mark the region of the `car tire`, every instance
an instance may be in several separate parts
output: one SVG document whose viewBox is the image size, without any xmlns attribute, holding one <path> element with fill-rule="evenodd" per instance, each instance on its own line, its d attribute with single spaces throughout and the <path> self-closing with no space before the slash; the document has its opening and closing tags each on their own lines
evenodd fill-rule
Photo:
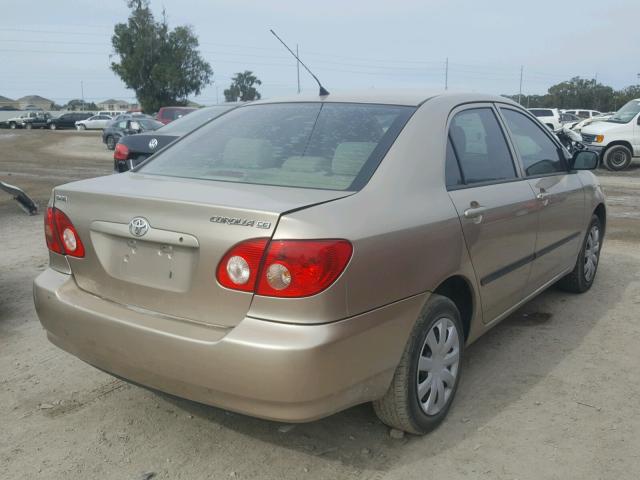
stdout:
<svg viewBox="0 0 640 480">
<path fill-rule="evenodd" d="M 50 129 L 52 130 L 56 130 L 57 126 L 56 128 L 56 124 L 52 123 L 49 126 Z"/>
<path fill-rule="evenodd" d="M 109 135 L 108 137 L 107 135 L 105 142 L 108 150 L 114 150 L 117 142 L 115 138 L 113 136 Z"/>
<path fill-rule="evenodd" d="M 583 241 L 582 246 L 573 271 L 558 282 L 558 286 L 563 290 L 573 293 L 583 293 L 589 290 L 594 282 L 597 270 L 603 237 L 601 221 L 597 215 L 593 215 Z"/>
<path fill-rule="evenodd" d="M 26 123 L 25 127 L 27 130 L 31 130 L 32 128 L 32 124 L 30 123 Z"/>
<path fill-rule="evenodd" d="M 623 145 L 614 145 L 606 150 L 603 157 L 603 161 L 607 169 L 614 171 L 622 171 L 629 167 L 633 156 L 631 150 L 627 147 Z"/>
<path fill-rule="evenodd" d="M 449 298 L 433 294 L 424 307 L 411 333 L 399 364 L 387 391 L 382 398 L 373 402 L 374 409 L 379 419 L 388 426 L 418 435 L 423 435 L 433 430 L 443 421 L 447 414 L 457 390 L 461 373 L 464 344 L 464 333 L 459 310 Z M 427 387 L 430 375 L 432 385 L 436 384 L 435 389 Z M 434 371 L 424 370 L 429 366 L 436 369 Z M 446 331 L 444 338 L 438 332 Z M 450 361 L 455 358 L 455 362 Z"/>
<path fill-rule="evenodd" d="M 10 122 L 9 124 L 9 128 L 12 129 L 16 129 L 16 123 L 14 122 Z"/>
<path fill-rule="evenodd" d="M 76 126 L 77 130 L 80 131 L 86 130 L 86 126 L 82 124 Z"/>
</svg>

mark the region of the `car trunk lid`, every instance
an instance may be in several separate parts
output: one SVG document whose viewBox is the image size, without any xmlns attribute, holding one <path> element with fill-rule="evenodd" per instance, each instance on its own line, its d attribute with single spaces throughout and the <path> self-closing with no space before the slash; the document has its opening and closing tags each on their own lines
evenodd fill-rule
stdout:
<svg viewBox="0 0 640 480">
<path fill-rule="evenodd" d="M 348 196 L 350 192 L 277 187 L 128 173 L 77 182 L 55 188 L 55 206 L 67 214 L 76 228 L 86 248 L 85 258 L 68 258 L 75 280 L 81 289 L 111 301 L 175 317 L 221 326 L 233 326 L 242 320 L 249 309 L 253 294 L 226 289 L 217 283 L 215 275 L 219 260 L 234 245 L 249 238 L 271 237 L 282 213 Z"/>
</svg>

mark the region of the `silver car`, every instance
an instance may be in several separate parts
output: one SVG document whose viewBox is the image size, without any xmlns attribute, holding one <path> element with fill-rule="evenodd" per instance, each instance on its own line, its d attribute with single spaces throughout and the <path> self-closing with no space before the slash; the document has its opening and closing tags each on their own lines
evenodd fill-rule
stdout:
<svg viewBox="0 0 640 480">
<path fill-rule="evenodd" d="M 287 422 L 310 421 L 371 400 L 380 419 L 388 425 L 420 435 L 431 430 L 446 417 L 460 380 L 464 348 L 525 302 L 555 283 L 571 292 L 586 292 L 594 282 L 606 223 L 605 197 L 593 173 L 598 155 L 584 150 L 571 157 L 537 118 L 504 97 L 449 93 L 384 95 L 374 91 L 368 94 L 282 99 L 240 106 L 185 136 L 128 173 L 74 182 L 54 189 L 44 222 L 50 255 L 50 266 L 34 282 L 35 307 L 51 342 L 98 368 L 149 387 L 245 414 Z"/>
</svg>

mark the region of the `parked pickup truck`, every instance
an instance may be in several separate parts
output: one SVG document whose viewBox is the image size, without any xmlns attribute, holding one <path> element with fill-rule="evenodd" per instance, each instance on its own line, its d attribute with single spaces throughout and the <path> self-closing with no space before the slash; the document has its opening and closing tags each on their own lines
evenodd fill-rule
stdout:
<svg viewBox="0 0 640 480">
<path fill-rule="evenodd" d="M 30 112 L 25 112 L 15 117 L 10 118 L 0 123 L 0 126 L 4 128 L 16 129 L 17 128 L 25 128 L 28 122 L 44 115 L 44 112 L 38 111 L 28 111 Z"/>
<path fill-rule="evenodd" d="M 628 168 L 632 161 L 633 157 L 640 157 L 640 99 L 634 99 L 626 104 L 612 116 L 606 120 L 591 124 L 585 127 L 581 131 L 583 142 L 589 149 L 599 152 L 603 163 L 609 170 L 618 171 Z"/>
<path fill-rule="evenodd" d="M 27 129 L 38 128 L 48 128 L 52 117 L 49 113 L 37 112 L 36 111 L 37 115 L 28 117 L 29 118 L 24 119 L 24 123 L 23 128 Z"/>
</svg>

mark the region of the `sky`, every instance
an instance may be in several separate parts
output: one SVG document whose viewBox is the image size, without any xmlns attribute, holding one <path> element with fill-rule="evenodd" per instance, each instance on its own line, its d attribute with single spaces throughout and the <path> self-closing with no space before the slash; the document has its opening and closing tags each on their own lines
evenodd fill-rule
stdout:
<svg viewBox="0 0 640 480">
<path fill-rule="evenodd" d="M 448 57 L 448 87 L 452 89 L 502 94 L 518 94 L 522 66 L 523 94 L 544 94 L 549 86 L 578 75 L 619 88 L 640 82 L 640 0 L 527 1 L 515 0 L 323 0 L 319 1 L 295 0 L 151 0 L 151 7 L 158 17 L 164 7 L 170 26 L 190 25 L 199 37 L 201 53 L 214 69 L 215 82 L 193 99 L 207 105 L 223 101 L 223 91 L 236 71 L 253 70 L 264 84 L 259 89 L 264 99 L 297 93 L 296 62 L 268 31 L 271 27 L 293 48 L 298 44 L 301 57 L 329 90 L 445 88 L 445 65 Z M 125 0 L 34 0 L 26 1 L 0 0 L 0 95 L 14 99 L 26 95 L 37 94 L 62 104 L 83 94 L 86 101 L 99 101 L 109 98 L 133 101 L 135 96 L 110 69 L 112 26 L 127 19 L 128 11 Z M 302 92 L 317 91 L 314 81 L 301 69 Z"/>
</svg>

